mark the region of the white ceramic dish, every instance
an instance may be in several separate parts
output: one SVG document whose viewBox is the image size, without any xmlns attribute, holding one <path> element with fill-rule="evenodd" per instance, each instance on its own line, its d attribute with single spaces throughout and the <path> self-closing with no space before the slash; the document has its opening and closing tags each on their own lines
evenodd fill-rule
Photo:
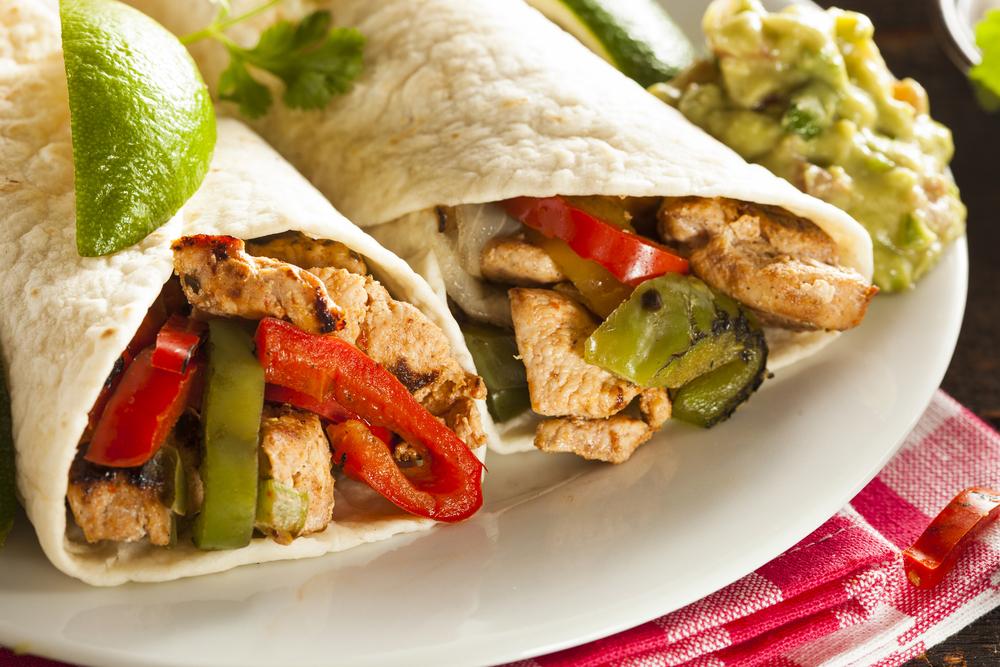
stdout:
<svg viewBox="0 0 1000 667">
<path fill-rule="evenodd" d="M 981 54 L 975 39 L 975 27 L 988 11 L 1000 8 L 1000 0 L 937 0 L 936 5 L 939 31 L 943 39 L 943 46 L 958 68 L 964 71 L 981 61 Z"/>
<path fill-rule="evenodd" d="M 216 667 L 425 664 L 454 665 L 498 663 L 548 652 L 611 634 L 683 606 L 739 578 L 794 544 L 839 509 L 885 464 L 927 405 L 949 362 L 961 324 L 967 284 L 967 251 L 964 238 L 949 249 L 940 265 L 911 293 L 877 299 L 864 325 L 808 361 L 782 372 L 729 421 L 710 431 L 673 424 L 623 466 L 592 465 L 569 457 L 532 453 L 490 458 L 486 508 L 469 522 L 313 560 L 246 567 L 223 574 L 163 584 L 94 589 L 63 576 L 47 563 L 23 517 L 0 557 L 0 645 L 85 665 Z"/>
</svg>

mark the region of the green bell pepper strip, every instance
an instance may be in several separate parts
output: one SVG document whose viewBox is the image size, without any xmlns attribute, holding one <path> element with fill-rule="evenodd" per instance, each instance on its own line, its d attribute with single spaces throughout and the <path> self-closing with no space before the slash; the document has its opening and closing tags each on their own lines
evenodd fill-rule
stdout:
<svg viewBox="0 0 1000 667">
<path fill-rule="evenodd" d="M 741 357 L 695 379 L 685 385 L 672 394 L 673 403 L 672 416 L 679 420 L 708 428 L 728 418 L 761 384 L 766 373 L 767 348 L 762 334 L 755 345 L 751 345 Z"/>
<path fill-rule="evenodd" d="M 767 348 L 763 333 L 751 315 L 731 299 L 710 289 L 706 284 L 694 277 L 668 274 L 644 283 L 594 331 L 585 343 L 584 357 L 587 361 L 645 387 L 666 387 L 674 390 L 673 416 L 708 428 L 726 418 L 759 387 L 765 372 Z"/>
<path fill-rule="evenodd" d="M 258 454 L 259 432 L 265 389 L 264 372 L 254 353 L 252 338 L 242 326 L 234 321 L 217 319 L 209 321 L 208 354 L 208 369 L 202 409 L 203 431 L 203 454 L 201 473 L 204 485 L 204 502 L 193 528 L 194 543 L 198 548 L 207 550 L 239 548 L 250 543 L 256 516 L 258 479 Z"/>
<path fill-rule="evenodd" d="M 488 392 L 487 400 L 487 408 L 491 415 L 497 423 L 502 423 L 522 414 L 531 407 L 529 390 L 526 386 L 521 387 L 502 389 Z"/>
<path fill-rule="evenodd" d="M 272 479 L 259 481 L 257 500 L 255 526 L 258 530 L 273 536 L 279 543 L 289 543 L 303 531 L 307 517 L 309 497 L 307 492 L 301 491 Z"/>
<path fill-rule="evenodd" d="M 6 384 L 6 375 L 2 366 L 0 366 L 0 547 L 2 547 L 9 533 L 13 526 L 17 503 L 15 491 L 15 460 L 13 442 L 11 412 L 9 395 Z"/>
<path fill-rule="evenodd" d="M 746 341 L 753 337 L 757 328 L 737 304 L 726 296 L 713 292 L 706 284 L 696 278 L 677 274 L 667 274 L 644 283 L 598 327 L 585 343 L 585 358 L 587 362 L 601 367 L 644 387 L 679 387 L 702 374 L 727 363 L 738 357 L 746 347 Z"/>
<path fill-rule="evenodd" d="M 178 451 L 172 447 L 167 446 L 160 448 L 164 458 L 167 499 L 174 514 L 183 516 L 189 513 L 189 493 L 187 477 L 181 457 Z"/>
<path fill-rule="evenodd" d="M 187 514 L 189 509 L 187 479 L 180 453 L 172 446 L 164 444 L 156 453 L 142 468 L 143 478 L 156 480 L 161 489 L 160 498 L 164 505 L 171 508 L 173 513 L 182 516 Z"/>
<path fill-rule="evenodd" d="M 504 329 L 480 323 L 470 323 L 462 325 L 462 331 L 478 372 L 483 379 L 488 389 L 487 406 L 494 419 L 500 423 L 520 414 L 530 407 L 530 402 L 525 367 L 518 357 L 518 351 L 514 334 Z"/>
</svg>

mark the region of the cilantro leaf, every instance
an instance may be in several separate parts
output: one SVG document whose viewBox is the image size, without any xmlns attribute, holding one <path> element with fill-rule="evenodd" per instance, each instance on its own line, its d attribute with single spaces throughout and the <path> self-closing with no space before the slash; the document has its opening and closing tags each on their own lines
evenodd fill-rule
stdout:
<svg viewBox="0 0 1000 667">
<path fill-rule="evenodd" d="M 258 118 L 264 115 L 272 103 L 272 95 L 269 89 L 255 80 L 246 68 L 242 59 L 234 55 L 229 65 L 220 76 L 219 89 L 219 97 L 224 100 L 232 101 L 237 103 L 242 114 L 252 119 Z"/>
<path fill-rule="evenodd" d="M 982 61 L 969 70 L 969 78 L 976 87 L 980 103 L 988 110 L 993 111 L 1000 110 L 1000 9 L 993 9 L 986 13 L 985 17 L 977 24 L 975 30 L 976 42 L 982 53 Z"/>
<path fill-rule="evenodd" d="M 328 11 L 317 11 L 305 17 L 296 25 L 288 21 L 281 21 L 266 29 L 256 47 L 240 51 L 239 56 L 249 64 L 277 76 L 285 84 L 284 103 L 292 108 L 317 109 L 325 107 L 334 96 L 349 91 L 352 81 L 361 73 L 364 38 L 358 30 L 347 28 L 330 28 L 331 18 Z"/>
<path fill-rule="evenodd" d="M 326 106 L 334 96 L 347 92 L 362 69 L 365 37 L 353 28 L 331 28 L 332 18 L 329 11 L 317 10 L 297 21 L 279 20 L 261 34 L 257 44 L 251 48 L 242 47 L 226 37 L 223 30 L 268 8 L 280 0 L 272 1 L 239 17 L 228 19 L 222 13 L 213 25 L 183 39 L 187 43 L 210 37 L 225 44 L 232 60 L 220 77 L 219 88 L 220 98 L 238 103 L 241 113 L 251 118 L 257 118 L 265 114 L 273 102 L 273 96 L 269 88 L 254 77 L 253 70 L 268 72 L 284 84 L 283 102 L 292 109 L 320 109 Z"/>
</svg>

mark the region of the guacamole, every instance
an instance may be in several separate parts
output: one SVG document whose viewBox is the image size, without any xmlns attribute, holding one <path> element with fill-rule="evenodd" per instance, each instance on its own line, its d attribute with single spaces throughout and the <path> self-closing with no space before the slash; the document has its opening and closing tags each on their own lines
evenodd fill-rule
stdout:
<svg viewBox="0 0 1000 667">
<path fill-rule="evenodd" d="M 873 40 L 873 26 L 865 15 L 837 9 L 819 10 L 795 5 L 777 13 L 768 13 L 757 0 L 716 0 L 704 16 L 704 31 L 715 59 L 698 64 L 677 77 L 665 91 L 686 117 L 741 154 L 745 159 L 762 164 L 806 192 L 844 209 L 867 228 L 873 239 L 875 259 L 874 281 L 884 292 L 909 288 L 936 263 L 946 245 L 964 232 L 966 211 L 947 166 L 954 152 L 950 131 L 930 117 L 926 92 L 914 79 L 897 80 L 887 68 Z"/>
</svg>

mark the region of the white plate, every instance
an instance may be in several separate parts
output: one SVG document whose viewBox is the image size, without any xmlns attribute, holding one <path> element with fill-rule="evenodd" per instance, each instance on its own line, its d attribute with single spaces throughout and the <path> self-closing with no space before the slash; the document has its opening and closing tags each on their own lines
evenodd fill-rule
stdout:
<svg viewBox="0 0 1000 667">
<path fill-rule="evenodd" d="M 967 281 L 967 251 L 964 238 L 949 249 L 940 265 L 910 294 L 878 298 L 863 326 L 847 334 L 817 356 L 779 374 L 731 420 L 708 432 L 674 423 L 623 466 L 594 465 L 563 456 L 530 453 L 489 459 L 486 508 L 470 522 L 314 560 L 246 567 L 219 575 L 163 584 L 93 589 L 61 575 L 47 563 L 23 518 L 0 558 L 0 645 L 87 665 L 172 665 L 216 667 L 497 663 L 552 651 L 622 630 L 683 606 L 743 576 L 794 544 L 839 509 L 882 467 L 922 413 L 950 361 L 963 315 Z"/>
</svg>

